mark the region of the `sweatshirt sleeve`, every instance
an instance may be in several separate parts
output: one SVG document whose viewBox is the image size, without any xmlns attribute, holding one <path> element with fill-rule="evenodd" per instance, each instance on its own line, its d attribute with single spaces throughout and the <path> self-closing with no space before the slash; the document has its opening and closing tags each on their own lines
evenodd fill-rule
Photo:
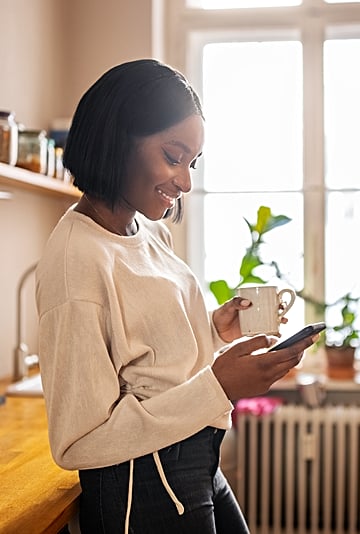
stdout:
<svg viewBox="0 0 360 534">
<path fill-rule="evenodd" d="M 140 400 L 130 393 L 120 397 L 119 371 L 111 357 L 106 312 L 97 304 L 79 301 L 70 301 L 47 312 L 40 318 L 40 364 L 49 424 L 49 436 L 52 453 L 56 463 L 66 469 L 82 469 L 112 465 L 158 450 L 195 433 L 204 427 L 210 425 L 228 429 L 231 424 L 231 413 L 233 406 L 228 399 L 209 366 L 205 367 L 188 380 L 144 400 Z"/>
</svg>

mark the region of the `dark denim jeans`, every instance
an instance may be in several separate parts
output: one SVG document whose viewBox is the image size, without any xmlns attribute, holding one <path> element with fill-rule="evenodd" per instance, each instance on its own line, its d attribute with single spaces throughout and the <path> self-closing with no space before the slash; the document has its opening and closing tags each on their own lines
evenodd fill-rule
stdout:
<svg viewBox="0 0 360 534">
<path fill-rule="evenodd" d="M 161 462 L 167 479 L 172 490 L 184 506 L 185 510 L 184 515 L 179 515 L 161 480 L 152 454 L 134 460 L 133 485 L 133 497 L 131 509 L 129 534 L 250 534 L 238 504 L 228 484 L 219 467 L 219 449 L 224 435 L 224 431 L 208 427 L 189 438 L 159 451 Z M 128 500 L 129 470 L 129 461 L 121 464 L 99 469 L 83 470 L 79 472 L 82 490 L 80 501 L 80 526 L 82 534 L 123 534 Z"/>
</svg>

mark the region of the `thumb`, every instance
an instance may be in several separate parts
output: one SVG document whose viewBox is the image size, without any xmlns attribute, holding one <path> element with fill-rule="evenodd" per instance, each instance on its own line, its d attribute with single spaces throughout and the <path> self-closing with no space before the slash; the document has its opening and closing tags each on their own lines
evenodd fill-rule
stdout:
<svg viewBox="0 0 360 534">
<path fill-rule="evenodd" d="M 260 349 L 266 349 L 272 346 L 277 340 L 277 338 L 263 334 L 259 334 L 251 338 L 245 339 L 243 338 L 233 345 L 229 350 L 233 349 L 234 355 L 238 356 L 242 356 L 250 354 Z"/>
</svg>

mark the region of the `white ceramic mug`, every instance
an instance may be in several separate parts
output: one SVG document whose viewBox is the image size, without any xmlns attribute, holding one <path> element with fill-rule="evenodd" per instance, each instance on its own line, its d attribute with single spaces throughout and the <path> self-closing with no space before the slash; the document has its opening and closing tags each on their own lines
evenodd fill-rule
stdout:
<svg viewBox="0 0 360 534">
<path fill-rule="evenodd" d="M 239 311 L 239 315 L 241 331 L 244 336 L 251 336 L 262 333 L 279 336 L 280 332 L 279 329 L 281 322 L 281 318 L 287 313 L 294 303 L 296 296 L 295 291 L 289 288 L 285 288 L 280 290 L 275 286 L 271 286 L 263 285 L 264 286 L 244 287 L 240 287 L 237 292 L 238 296 L 251 301 L 253 305 L 248 309 Z"/>
</svg>

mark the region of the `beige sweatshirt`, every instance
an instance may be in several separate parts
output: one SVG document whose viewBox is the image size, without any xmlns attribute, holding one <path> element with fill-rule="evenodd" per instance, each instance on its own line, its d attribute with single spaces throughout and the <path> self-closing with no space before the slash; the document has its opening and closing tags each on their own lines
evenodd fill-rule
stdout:
<svg viewBox="0 0 360 534">
<path fill-rule="evenodd" d="M 138 214 L 139 231 L 135 236 L 123 237 L 107 231 L 86 216 L 70 208 L 60 221 L 50 237 L 36 272 L 36 294 L 39 317 L 39 348 L 40 366 L 48 418 L 50 445 L 55 462 L 65 469 L 84 469 L 112 465 L 153 452 L 185 438 L 210 425 L 220 428 L 230 428 L 232 405 L 211 370 L 214 354 L 224 343 L 217 335 L 197 281 L 185 263 L 173 253 L 169 231 L 162 222 L 152 222 Z"/>
</svg>

